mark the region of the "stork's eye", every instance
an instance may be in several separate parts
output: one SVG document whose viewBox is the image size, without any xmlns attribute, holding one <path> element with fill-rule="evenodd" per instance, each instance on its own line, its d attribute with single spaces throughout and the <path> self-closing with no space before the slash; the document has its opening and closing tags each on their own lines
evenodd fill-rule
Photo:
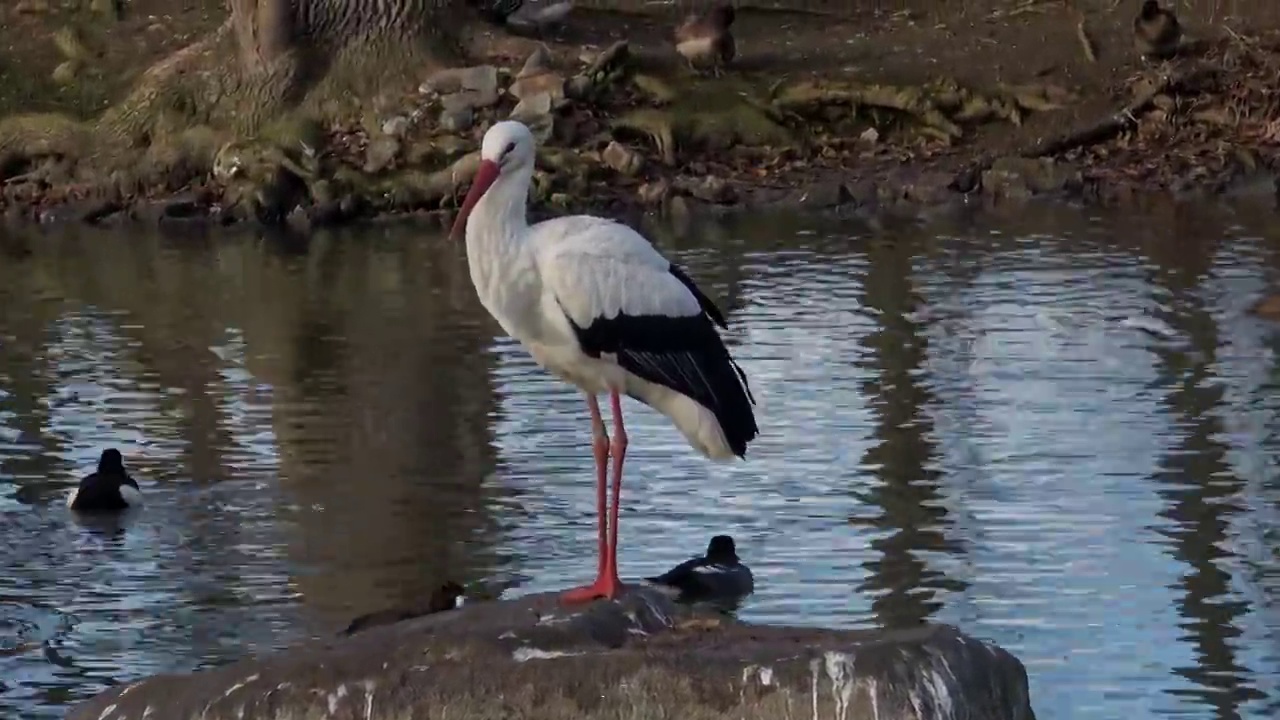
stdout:
<svg viewBox="0 0 1280 720">
<path fill-rule="evenodd" d="M 510 154 L 514 150 L 516 146 L 516 142 L 510 142 L 505 148 L 503 152 L 503 156 Z"/>
</svg>

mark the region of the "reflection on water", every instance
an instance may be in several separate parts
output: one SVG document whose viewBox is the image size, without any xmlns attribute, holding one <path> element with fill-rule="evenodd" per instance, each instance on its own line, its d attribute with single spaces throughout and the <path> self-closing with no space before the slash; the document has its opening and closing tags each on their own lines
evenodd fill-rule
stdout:
<svg viewBox="0 0 1280 720">
<path fill-rule="evenodd" d="M 905 626 L 938 619 L 1007 645 L 1027 662 L 1040 718 L 1266 718 L 1280 711 L 1280 472 L 1278 329 L 1242 313 L 1253 294 L 1280 283 L 1280 240 L 1250 211 L 1162 206 L 1143 216 L 1101 216 L 1064 206 L 975 221 L 946 217 L 870 230 L 856 224 L 769 218 L 656 233 L 663 248 L 734 312 L 729 339 L 756 388 L 763 433 L 741 465 L 703 462 L 659 416 L 628 401 L 629 451 L 621 552 L 625 575 L 653 574 L 704 548 L 710 534 L 733 533 L 758 588 L 740 614 L 752 621 L 848 626 Z M 501 582 L 524 594 L 589 579 L 594 537 L 589 431 L 580 395 L 535 368 L 477 305 L 459 245 L 396 228 L 318 238 L 302 249 L 251 237 L 138 237 L 69 232 L 32 240 L 32 255 L 0 264 L 0 610 L 0 716 L 60 717 L 66 704 L 140 675 L 205 667 L 335 630 L 355 615 L 420 600 L 443 579 Z M 67 516 L 61 497 L 106 444 L 120 446 L 149 499 L 145 510 L 117 521 L 86 523 Z"/>
</svg>

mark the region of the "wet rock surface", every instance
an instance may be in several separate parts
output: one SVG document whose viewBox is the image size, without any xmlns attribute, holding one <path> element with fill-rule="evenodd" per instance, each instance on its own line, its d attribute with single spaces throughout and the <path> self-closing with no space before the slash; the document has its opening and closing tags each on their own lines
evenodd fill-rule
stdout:
<svg viewBox="0 0 1280 720">
<path fill-rule="evenodd" d="M 473 718 L 680 717 L 685 718 L 874 717 L 883 720 L 958 717 L 1023 720 L 1033 719 L 1024 666 L 1009 652 L 944 625 L 889 632 L 755 626 L 677 606 L 661 593 L 637 586 L 619 600 L 566 610 L 552 593 L 476 604 L 394 623 L 193 674 L 158 676 L 110 690 L 73 709 L 72 720 L 332 718 Z"/>
</svg>

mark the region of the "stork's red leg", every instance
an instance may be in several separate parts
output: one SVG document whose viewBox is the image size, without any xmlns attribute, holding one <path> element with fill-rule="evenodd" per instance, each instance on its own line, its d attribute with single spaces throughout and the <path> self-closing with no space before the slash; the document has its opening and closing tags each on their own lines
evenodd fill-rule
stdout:
<svg viewBox="0 0 1280 720">
<path fill-rule="evenodd" d="M 608 594 L 603 591 L 604 580 L 609 574 L 608 558 L 610 557 L 606 532 L 606 474 L 609 452 L 609 438 L 606 432 L 597 399 L 594 394 L 588 394 L 587 399 L 592 425 L 593 447 L 596 469 L 598 543 L 598 564 L 596 580 L 592 585 L 572 589 L 562 594 L 562 601 L 567 603 L 586 602 Z"/>
<path fill-rule="evenodd" d="M 596 395 L 588 395 L 588 401 L 592 424 L 593 442 L 593 452 L 596 468 L 598 544 L 598 561 L 597 578 L 603 577 L 607 568 L 607 555 L 608 549 L 606 531 L 606 475 L 608 464 L 610 439 L 606 431 Z"/>
<path fill-rule="evenodd" d="M 623 465 L 625 460 L 628 438 L 623 422 L 620 395 L 615 389 L 611 394 L 611 408 L 613 417 L 614 431 L 610 453 L 613 459 L 612 474 L 612 495 L 609 516 L 610 537 L 609 542 L 609 558 L 606 570 L 606 580 L 609 591 L 607 595 L 611 599 L 621 592 L 622 586 L 617 574 L 617 556 L 619 525 L 619 512 Z"/>
</svg>

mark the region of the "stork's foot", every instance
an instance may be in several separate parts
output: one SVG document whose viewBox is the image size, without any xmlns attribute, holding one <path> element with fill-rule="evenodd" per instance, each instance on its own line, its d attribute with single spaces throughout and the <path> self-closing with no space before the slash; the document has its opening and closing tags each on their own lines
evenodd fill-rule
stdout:
<svg viewBox="0 0 1280 720">
<path fill-rule="evenodd" d="M 600 599 L 615 599 L 623 593 L 625 587 L 616 576 L 607 576 L 599 578 L 591 585 L 571 589 L 563 593 L 560 598 L 562 604 L 577 604 L 590 602 Z"/>
</svg>

